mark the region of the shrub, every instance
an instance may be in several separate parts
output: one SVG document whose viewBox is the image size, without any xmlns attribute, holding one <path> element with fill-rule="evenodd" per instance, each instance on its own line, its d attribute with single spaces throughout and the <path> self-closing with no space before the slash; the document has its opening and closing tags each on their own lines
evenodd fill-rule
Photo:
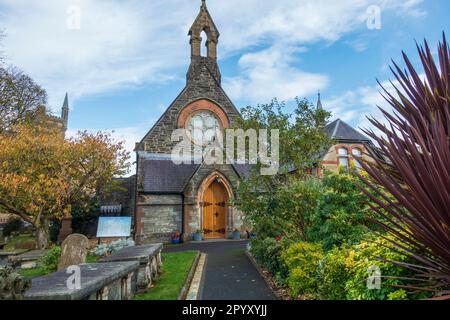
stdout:
<svg viewBox="0 0 450 320">
<path fill-rule="evenodd" d="M 41 263 L 42 267 L 45 271 L 47 273 L 55 272 L 57 270 L 58 264 L 61 254 L 61 248 L 58 246 L 54 246 L 54 247 L 50 249 L 46 256 L 45 256 L 41 259 Z"/>
<path fill-rule="evenodd" d="M 406 284 L 401 278 L 410 278 L 414 272 L 391 262 L 394 261 L 406 263 L 411 263 L 411 258 L 393 249 L 391 244 L 388 240 L 381 238 L 377 239 L 369 239 L 354 246 L 349 250 L 345 260 L 346 268 L 349 273 L 349 279 L 346 284 L 347 299 L 352 300 L 381 300 L 406 298 L 411 299 L 416 299 L 425 298 L 427 294 L 421 293 L 407 293 L 394 286 Z M 369 276 L 369 267 L 377 266 L 381 273 L 381 289 L 370 290 L 367 285 L 367 280 Z"/>
<path fill-rule="evenodd" d="M 298 240 L 304 241 L 308 241 L 307 233 L 311 223 L 311 216 L 315 215 L 319 204 L 322 192 L 321 182 L 311 178 L 312 179 L 302 180 L 291 179 L 287 185 L 279 189 L 276 195 L 278 202 L 278 206 L 275 212 L 283 221 L 287 222 L 287 232 Z"/>
<path fill-rule="evenodd" d="M 286 240 L 280 240 L 278 241 L 273 238 L 266 238 L 261 240 L 260 238 L 256 238 L 251 241 L 251 252 L 255 258 L 265 269 L 271 273 L 280 284 L 284 284 L 286 280 L 288 273 L 288 269 L 284 264 L 281 259 L 281 254 L 286 245 Z"/>
<path fill-rule="evenodd" d="M 133 246 L 135 245 L 134 241 L 130 239 L 126 239 L 128 240 L 120 240 L 114 241 L 108 244 L 101 244 L 94 248 L 90 253 L 91 255 L 99 257 L 114 253 L 126 247 Z"/>
<path fill-rule="evenodd" d="M 286 250 L 282 252 L 282 260 L 289 269 L 289 273 L 287 281 L 292 293 L 294 297 L 301 295 L 307 298 L 317 298 L 318 284 L 317 270 L 320 262 L 324 258 L 324 253 L 321 245 L 316 243 L 299 242 L 292 245 Z"/>
<path fill-rule="evenodd" d="M 317 213 L 311 216 L 311 226 L 308 230 L 308 241 L 321 242 L 326 250 L 330 250 L 333 246 L 337 245 L 356 244 L 369 232 L 366 210 L 368 197 L 358 188 L 355 177 L 347 172 L 341 172 L 328 175 L 323 179 L 323 192 L 320 199 L 320 204 L 317 210 Z"/>
<path fill-rule="evenodd" d="M 10 217 L 4 227 L 3 232 L 3 236 L 8 237 L 12 235 L 14 233 L 18 232 L 22 229 L 23 225 L 23 223 L 21 219 L 17 217 Z"/>
<path fill-rule="evenodd" d="M 350 277 L 349 272 L 346 267 L 346 260 L 349 250 L 345 248 L 341 248 L 335 247 L 327 253 L 324 259 L 320 263 L 318 269 L 318 293 L 321 300 L 346 300 L 346 284 Z"/>
</svg>

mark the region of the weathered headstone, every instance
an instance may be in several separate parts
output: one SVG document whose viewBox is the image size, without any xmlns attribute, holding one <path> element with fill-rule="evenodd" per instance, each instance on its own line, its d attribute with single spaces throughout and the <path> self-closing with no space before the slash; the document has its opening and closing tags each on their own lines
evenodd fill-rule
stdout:
<svg viewBox="0 0 450 320">
<path fill-rule="evenodd" d="M 86 236 L 79 234 L 72 234 L 67 237 L 63 242 L 61 246 L 61 255 L 58 266 L 58 270 L 63 270 L 70 266 L 82 264 L 86 262 L 86 258 L 88 250 L 89 242 L 88 238 Z"/>
</svg>

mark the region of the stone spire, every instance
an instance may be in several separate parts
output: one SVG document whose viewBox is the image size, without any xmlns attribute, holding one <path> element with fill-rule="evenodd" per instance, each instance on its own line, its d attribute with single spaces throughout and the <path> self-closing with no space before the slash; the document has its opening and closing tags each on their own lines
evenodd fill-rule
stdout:
<svg viewBox="0 0 450 320">
<path fill-rule="evenodd" d="M 318 94 L 317 109 L 322 110 L 323 110 L 323 106 L 321 100 L 321 95 L 319 90 Z"/>
<path fill-rule="evenodd" d="M 64 131 L 66 131 L 68 127 L 69 108 L 69 106 L 68 93 L 66 93 L 64 101 L 61 112 L 61 119 L 63 122 L 63 127 Z"/>
</svg>

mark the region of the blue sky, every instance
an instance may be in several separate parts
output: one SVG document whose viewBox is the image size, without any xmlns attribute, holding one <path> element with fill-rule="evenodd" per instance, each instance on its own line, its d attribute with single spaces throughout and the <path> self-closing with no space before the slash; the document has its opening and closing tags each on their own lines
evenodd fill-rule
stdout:
<svg viewBox="0 0 450 320">
<path fill-rule="evenodd" d="M 418 63 L 414 40 L 428 39 L 434 49 L 443 31 L 449 31 L 450 2 L 446 0 L 287 0 L 274 1 L 258 0 L 207 0 L 208 8 L 220 31 L 219 58 L 224 87 L 238 108 L 268 102 L 275 97 L 288 101 L 297 96 L 316 101 L 318 89 L 322 94 L 324 106 L 339 117 L 355 126 L 368 127 L 365 115 L 372 114 L 378 116 L 375 105 L 385 105 L 378 93 L 376 78 L 385 83 L 391 76 L 388 68 L 391 58 L 400 61 L 402 49 L 407 52 L 414 62 Z M 8 62 L 22 68 L 48 90 L 50 106 L 58 113 L 66 91 L 69 92 L 71 108 L 69 128 L 71 133 L 81 130 L 114 130 L 117 137 L 126 140 L 129 150 L 145 134 L 183 88 L 190 57 L 188 31 L 199 10 L 201 0 L 124 0 L 120 1 L 82 0 L 0 0 L 0 27 L 7 35 L 2 47 Z M 378 7 L 381 14 L 381 29 L 369 29 L 367 25 L 368 15 L 367 10 L 372 4 Z M 70 25 L 78 9 L 80 14 L 80 25 Z"/>
</svg>

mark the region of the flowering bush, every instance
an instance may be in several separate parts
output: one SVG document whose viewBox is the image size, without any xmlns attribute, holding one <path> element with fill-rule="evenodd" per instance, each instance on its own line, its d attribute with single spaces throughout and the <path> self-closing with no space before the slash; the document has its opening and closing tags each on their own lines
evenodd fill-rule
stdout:
<svg viewBox="0 0 450 320">
<path fill-rule="evenodd" d="M 134 246 L 135 244 L 133 240 L 129 239 L 125 240 L 120 240 L 114 241 L 108 244 L 101 244 L 94 248 L 90 253 L 94 256 L 103 256 L 111 254 L 120 250 L 126 247 Z"/>
</svg>

